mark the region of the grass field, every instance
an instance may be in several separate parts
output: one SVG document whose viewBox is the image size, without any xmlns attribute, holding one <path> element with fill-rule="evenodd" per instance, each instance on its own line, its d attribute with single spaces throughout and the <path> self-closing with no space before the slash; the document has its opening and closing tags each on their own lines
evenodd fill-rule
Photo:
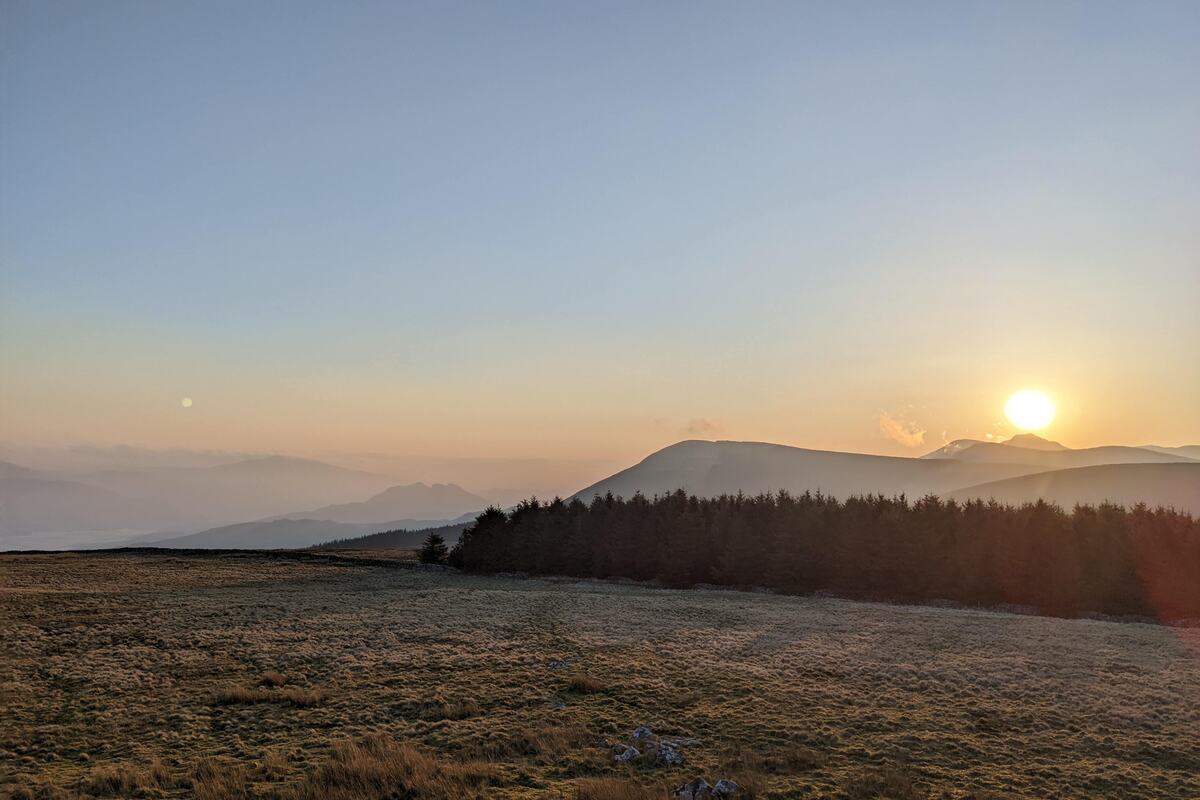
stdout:
<svg viewBox="0 0 1200 800">
<path fill-rule="evenodd" d="M 125 554 L 0 556 L 0 796 L 27 797 L 557 797 L 607 800 L 659 797 L 693 777 L 737 780 L 743 797 L 938 798 L 1051 797 L 1200 798 L 1200 629 L 704 590 L 677 591 L 609 583 L 476 577 L 419 571 L 374 560 L 325 562 L 282 555 Z M 638 726 L 649 726 L 685 758 L 683 765 L 661 763 L 652 744 L 630 738 Z M 613 754 L 630 743 L 643 754 L 619 764 Z"/>
</svg>

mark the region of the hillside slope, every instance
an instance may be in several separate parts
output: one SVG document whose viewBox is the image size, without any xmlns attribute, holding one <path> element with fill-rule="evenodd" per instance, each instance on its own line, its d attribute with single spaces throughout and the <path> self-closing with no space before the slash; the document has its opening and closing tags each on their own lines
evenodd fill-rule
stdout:
<svg viewBox="0 0 1200 800">
<path fill-rule="evenodd" d="M 966 439 L 954 441 L 922 457 L 931 460 L 949 459 L 962 462 L 1024 464 L 1036 464 L 1045 470 L 1062 469 L 1111 464 L 1142 463 L 1188 463 L 1191 459 L 1180 453 L 1164 452 L 1144 447 L 1112 446 L 1072 449 L 1030 434 L 1024 434 L 1002 443 Z"/>
<path fill-rule="evenodd" d="M 387 549 L 419 547 L 429 534 L 435 533 L 441 536 L 449 547 L 457 543 L 463 530 L 469 526 L 472 522 L 460 522 L 460 523 L 429 528 L 383 531 L 353 538 L 333 540 L 319 544 L 317 549 Z"/>
<path fill-rule="evenodd" d="M 279 516 L 274 519 L 320 519 L 349 523 L 377 523 L 382 521 L 400 519 L 433 519 L 450 520 L 466 514 L 481 511 L 491 504 L 487 499 L 469 492 L 455 484 L 434 484 L 415 483 L 407 485 L 391 487 L 365 501 L 324 506 L 311 511 L 291 513 Z"/>
<path fill-rule="evenodd" d="M 992 499 L 1009 504 L 1020 504 L 1043 499 L 1070 509 L 1075 503 L 1096 504 L 1106 501 L 1127 506 L 1142 502 L 1150 506 L 1163 506 L 1200 515 L 1200 463 L 1180 463 L 1176 464 L 1133 464 L 1105 465 L 1047 472 L 990 482 L 945 493 L 946 498 L 961 500 L 977 498 Z"/>
<path fill-rule="evenodd" d="M 742 491 L 748 493 L 772 492 L 784 489 L 792 492 L 819 491 L 840 497 L 870 493 L 921 495 L 938 494 L 969 485 L 1043 471 L 1037 464 L 980 463 L 943 459 L 917 459 L 811 450 L 769 443 L 689 440 L 659 450 L 637 464 L 576 493 L 583 501 L 610 491 L 615 495 L 628 497 L 639 491 L 646 495 L 661 494 L 681 488 L 703 497 Z"/>
<path fill-rule="evenodd" d="M 427 529 L 446 525 L 448 521 L 408 519 L 362 524 L 332 522 L 327 520 L 301 519 L 284 519 L 233 524 L 178 537 L 140 542 L 141 546 L 193 549 L 221 549 L 230 548 L 275 549 L 303 548 L 333 540 L 352 539 L 383 531 Z M 455 519 L 455 523 L 466 522 L 466 519 Z"/>
<path fill-rule="evenodd" d="M 77 480 L 134 497 L 152 498 L 168 504 L 178 512 L 175 518 L 163 527 L 193 530 L 287 513 L 291 509 L 359 501 L 387 489 L 394 482 L 385 476 L 344 468 L 314 460 L 279 456 L 269 456 L 202 468 L 178 468 L 142 471 L 101 471 L 79 474 Z"/>
</svg>

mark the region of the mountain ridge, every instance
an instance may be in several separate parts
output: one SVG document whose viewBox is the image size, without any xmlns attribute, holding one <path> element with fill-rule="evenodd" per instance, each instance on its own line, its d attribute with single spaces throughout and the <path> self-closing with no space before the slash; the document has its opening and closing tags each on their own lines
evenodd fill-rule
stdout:
<svg viewBox="0 0 1200 800">
<path fill-rule="evenodd" d="M 1105 502 L 1130 507 L 1142 502 L 1151 507 L 1161 506 L 1200 515 L 1200 462 L 1180 463 L 1152 463 L 1110 464 L 1054 470 L 990 482 L 945 493 L 944 498 L 958 500 L 982 499 L 1017 505 L 1043 500 L 1068 508 L 1078 504 L 1096 505 Z"/>
<path fill-rule="evenodd" d="M 420 481 L 409 484 L 392 486 L 364 501 L 328 505 L 313 510 L 269 516 L 265 519 L 297 519 L 308 518 L 350 523 L 374 523 L 402 518 L 449 520 L 467 513 L 481 511 L 491 504 L 486 498 L 467 491 L 457 484 L 447 483 L 426 484 Z"/>
<path fill-rule="evenodd" d="M 706 496 L 737 492 L 820 491 L 840 497 L 871 493 L 920 495 L 947 491 L 967 485 L 1043 471 L 1037 464 L 987 464 L 815 450 L 762 442 L 686 440 L 655 451 L 636 464 L 573 494 L 587 502 L 594 494 L 612 493 L 628 497 L 639 490 L 646 495 L 665 493 L 679 489 Z"/>
</svg>

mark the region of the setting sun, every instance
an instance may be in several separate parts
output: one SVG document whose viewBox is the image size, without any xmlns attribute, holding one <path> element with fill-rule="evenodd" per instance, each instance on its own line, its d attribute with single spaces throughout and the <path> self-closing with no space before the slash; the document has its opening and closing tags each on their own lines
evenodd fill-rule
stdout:
<svg viewBox="0 0 1200 800">
<path fill-rule="evenodd" d="M 1053 401 L 1043 392 L 1031 389 L 1027 389 L 1016 392 L 1007 400 L 1005 407 L 1005 416 L 1017 427 L 1027 431 L 1039 430 L 1045 428 L 1054 418 L 1056 411 Z"/>
</svg>

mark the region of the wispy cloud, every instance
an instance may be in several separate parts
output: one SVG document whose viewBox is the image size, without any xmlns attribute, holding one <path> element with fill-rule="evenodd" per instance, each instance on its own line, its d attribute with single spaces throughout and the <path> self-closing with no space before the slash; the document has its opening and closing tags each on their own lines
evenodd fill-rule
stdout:
<svg viewBox="0 0 1200 800">
<path fill-rule="evenodd" d="M 925 444 L 926 430 L 921 428 L 914 423 L 887 412 L 883 410 L 878 417 L 879 430 L 890 439 L 906 447 L 916 447 Z"/>
<path fill-rule="evenodd" d="M 721 424 L 717 421 L 705 418 L 695 418 L 688 421 L 680 430 L 681 434 L 688 435 L 715 434 L 721 433 L 722 428 Z"/>
</svg>

